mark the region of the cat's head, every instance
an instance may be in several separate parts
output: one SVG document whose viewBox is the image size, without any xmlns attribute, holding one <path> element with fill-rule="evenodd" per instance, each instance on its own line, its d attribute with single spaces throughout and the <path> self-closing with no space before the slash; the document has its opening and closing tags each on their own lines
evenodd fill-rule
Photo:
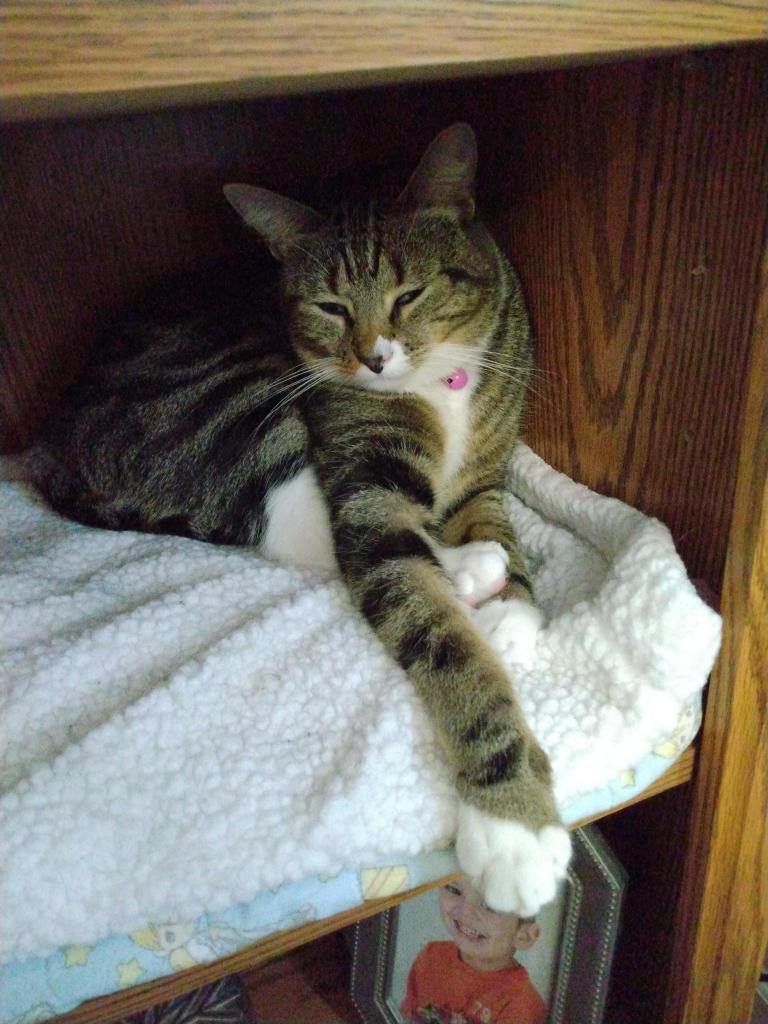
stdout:
<svg viewBox="0 0 768 1024">
<path fill-rule="evenodd" d="M 457 124 L 443 131 L 430 145 L 399 198 L 389 205 L 341 206 L 330 217 L 262 188 L 236 184 L 225 186 L 225 194 L 244 220 L 262 236 L 282 266 L 282 285 L 291 341 L 299 357 L 323 375 L 377 390 L 406 391 L 416 379 L 425 383 L 449 375 L 463 363 L 477 363 L 495 321 L 500 273 L 498 253 L 486 232 L 475 222 L 474 184 L 477 156 L 474 133 L 468 125 Z"/>
</svg>

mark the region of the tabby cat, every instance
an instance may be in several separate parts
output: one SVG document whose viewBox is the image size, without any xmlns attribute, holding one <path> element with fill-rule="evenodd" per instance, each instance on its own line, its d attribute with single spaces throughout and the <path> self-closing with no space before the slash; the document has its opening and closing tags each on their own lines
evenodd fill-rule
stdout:
<svg viewBox="0 0 768 1024">
<path fill-rule="evenodd" d="M 273 559 L 339 569 L 361 613 L 410 678 L 430 714 L 454 768 L 460 801 L 457 851 L 462 867 L 476 882 L 490 907 L 529 916 L 553 896 L 568 863 L 571 845 L 554 806 L 549 762 L 527 726 L 496 651 L 514 642 L 523 654 L 531 649 L 541 623 L 515 537 L 502 508 L 502 489 L 532 363 L 530 330 L 517 276 L 473 211 L 476 143 L 471 128 L 458 123 L 436 137 L 395 203 L 340 207 L 329 216 L 257 187 L 233 183 L 224 189 L 231 204 L 268 245 L 282 270 L 249 283 L 242 303 L 224 290 L 207 309 L 149 307 L 117 325 L 44 429 L 44 443 L 56 462 L 44 485 L 53 507 L 90 525 L 181 533 L 206 541 L 253 545 Z"/>
</svg>

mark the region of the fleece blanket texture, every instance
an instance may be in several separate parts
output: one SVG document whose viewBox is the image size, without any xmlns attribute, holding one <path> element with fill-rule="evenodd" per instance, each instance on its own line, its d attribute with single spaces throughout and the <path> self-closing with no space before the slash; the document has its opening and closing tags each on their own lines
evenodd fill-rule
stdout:
<svg viewBox="0 0 768 1024">
<path fill-rule="evenodd" d="M 334 576 L 267 563 L 252 550 L 214 546 L 181 538 L 87 529 L 52 513 L 29 485 L 7 479 L 0 483 L 0 672 L 3 736 L 0 758 L 0 904 L 3 908 L 0 959 L 19 958 L 138 929 L 149 922 L 193 919 L 204 910 L 216 912 L 288 881 L 373 864 L 394 854 L 408 856 L 449 844 L 455 828 L 456 800 L 434 733 L 404 673 L 386 655 Z M 532 726 L 552 760 L 560 804 L 611 781 L 673 730 L 683 706 L 703 685 L 718 649 L 721 620 L 696 594 L 664 525 L 615 500 L 602 497 L 556 472 L 521 444 L 510 466 L 508 509 L 533 572 L 536 597 L 547 618 L 531 665 L 507 663 Z"/>
</svg>

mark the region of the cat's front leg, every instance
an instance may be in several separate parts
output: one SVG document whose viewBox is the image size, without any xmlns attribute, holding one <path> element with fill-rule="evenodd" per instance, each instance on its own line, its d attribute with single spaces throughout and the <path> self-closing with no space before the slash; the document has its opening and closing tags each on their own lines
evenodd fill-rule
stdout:
<svg viewBox="0 0 768 1024">
<path fill-rule="evenodd" d="M 505 600 L 500 598 L 489 600 L 472 614 L 475 625 L 486 638 L 493 649 L 511 663 L 528 669 L 534 662 L 538 640 L 545 622 L 542 612 L 530 600 L 514 597 Z"/>
<path fill-rule="evenodd" d="M 411 471 L 412 496 L 368 481 L 372 475 L 351 467 L 332 492 L 340 497 L 331 503 L 337 560 L 354 599 L 382 642 L 410 676 L 446 748 L 455 771 L 460 804 L 457 850 L 462 867 L 474 878 L 492 909 L 531 914 L 553 897 L 565 872 L 570 848 L 568 834 L 560 824 L 553 796 L 549 762 L 527 726 L 508 675 L 453 591 L 427 536 L 429 508 L 416 499 L 425 489 Z M 404 467 L 401 476 L 405 486 L 410 478 Z"/>
<path fill-rule="evenodd" d="M 531 917 L 556 896 L 559 882 L 565 877 L 571 854 L 571 842 L 568 832 L 559 825 L 549 825 L 534 831 L 522 823 L 494 816 L 462 800 L 460 804 L 456 846 L 457 857 L 464 872 L 476 883 L 489 907 L 500 912 L 512 912 L 522 917 Z"/>
<path fill-rule="evenodd" d="M 491 758 L 491 772 L 479 773 L 460 801 L 456 849 L 463 870 L 476 881 L 490 907 L 529 916 L 554 897 L 558 883 L 565 875 L 571 852 L 570 836 L 553 814 L 549 821 L 541 817 L 542 806 L 553 808 L 549 761 L 528 729 L 524 729 L 517 748 L 519 766 L 515 788 L 491 783 L 494 775 L 503 776 L 502 758 Z M 502 505 L 503 492 L 491 486 L 457 503 L 443 524 L 436 554 L 453 582 L 458 596 L 470 606 L 467 612 L 473 624 L 507 663 L 525 668 L 532 663 L 539 634 L 544 624 L 543 616 L 533 603 L 531 586 L 514 533 Z M 459 574 L 467 573 L 474 578 L 469 582 Z M 463 774 L 469 782 L 471 771 Z"/>
<path fill-rule="evenodd" d="M 544 624 L 543 616 L 532 600 L 531 584 L 520 553 L 516 537 L 502 506 L 502 491 L 490 487 L 457 504 L 442 526 L 441 539 L 447 543 L 435 542 L 435 552 L 454 585 L 458 597 L 475 610 L 472 616 L 475 624 L 495 650 L 516 664 L 527 666 L 532 663 L 538 636 Z"/>
<path fill-rule="evenodd" d="M 461 868 L 474 882 L 489 906 L 500 912 L 513 912 L 521 916 L 531 916 L 555 897 L 560 883 L 565 877 L 571 854 L 571 841 L 568 831 L 560 824 L 553 799 L 551 773 L 548 759 L 529 730 L 518 723 L 517 734 L 504 748 L 495 750 L 494 725 L 489 725 L 485 736 L 463 755 L 463 770 L 458 775 L 459 802 L 456 853 Z"/>
<path fill-rule="evenodd" d="M 448 556 L 448 560 L 462 558 L 462 552 L 467 552 L 467 558 L 471 562 L 473 552 L 483 550 L 495 552 L 498 558 L 497 565 L 500 569 L 503 561 L 503 579 L 497 578 L 492 593 L 487 593 L 483 599 L 497 595 L 503 599 L 518 598 L 532 602 L 532 591 L 530 579 L 521 554 L 514 530 L 503 508 L 503 491 L 498 485 L 490 485 L 480 490 L 474 490 L 454 503 L 444 516 L 436 537 L 437 543 L 457 554 Z"/>
<path fill-rule="evenodd" d="M 509 555 L 502 545 L 495 540 L 470 542 L 457 547 L 448 546 L 435 542 L 433 548 L 440 563 L 453 583 L 457 596 L 472 608 L 477 608 L 490 598 L 499 594 L 506 587 Z"/>
<path fill-rule="evenodd" d="M 509 552 L 496 540 L 477 540 L 455 547 L 434 543 L 432 549 L 452 582 L 457 595 L 468 607 L 468 611 L 477 627 L 496 651 L 518 665 L 529 666 L 533 661 L 538 635 L 544 624 L 543 615 L 521 588 L 516 589 L 513 596 L 505 598 L 498 596 L 508 589 Z"/>
</svg>

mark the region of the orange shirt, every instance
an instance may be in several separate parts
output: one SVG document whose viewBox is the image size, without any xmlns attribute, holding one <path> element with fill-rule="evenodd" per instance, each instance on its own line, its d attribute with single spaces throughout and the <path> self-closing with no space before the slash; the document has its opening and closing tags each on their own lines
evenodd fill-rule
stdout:
<svg viewBox="0 0 768 1024">
<path fill-rule="evenodd" d="M 497 971 L 484 972 L 468 966 L 461 960 L 457 946 L 450 941 L 430 942 L 418 955 L 409 972 L 406 995 L 401 1008 L 408 1024 L 544 1024 L 547 1013 L 546 1007 L 521 964 Z"/>
</svg>

